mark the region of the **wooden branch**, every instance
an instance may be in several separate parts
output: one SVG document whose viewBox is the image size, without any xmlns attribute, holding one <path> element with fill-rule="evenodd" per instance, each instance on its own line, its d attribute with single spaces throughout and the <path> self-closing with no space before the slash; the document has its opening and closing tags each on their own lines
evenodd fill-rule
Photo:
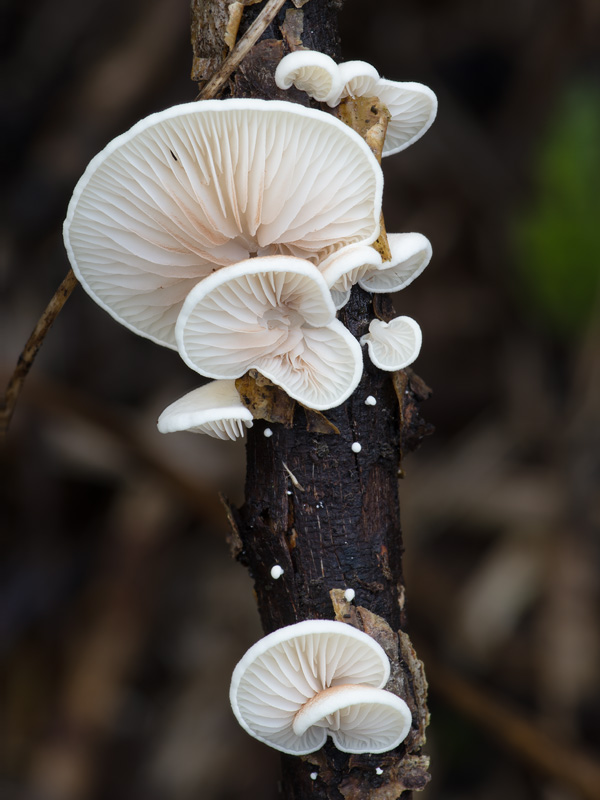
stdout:
<svg viewBox="0 0 600 800">
<path fill-rule="evenodd" d="M 44 340 L 52 325 L 78 282 L 72 270 L 70 270 L 51 299 L 29 338 L 18 360 L 14 371 L 9 381 L 4 395 L 0 401 L 0 436 L 6 436 L 17 401 L 27 375 Z"/>
<path fill-rule="evenodd" d="M 254 580 L 259 612 L 265 633 L 308 618 L 336 618 L 368 632 L 382 645 L 391 661 L 392 675 L 388 688 L 408 701 L 414 722 L 406 741 L 393 751 L 379 755 L 350 755 L 337 750 L 329 741 L 321 751 L 304 757 L 283 756 L 282 795 L 288 800 L 379 800 L 411 797 L 412 790 L 423 788 L 428 780 L 428 758 L 421 754 L 428 718 L 424 672 L 405 632 L 404 588 L 402 574 L 402 541 L 398 510 L 398 474 L 401 455 L 415 448 L 428 429 L 419 416 L 419 403 L 428 395 L 425 386 L 408 371 L 394 375 L 377 370 L 366 358 L 364 374 L 358 388 L 344 405 L 319 415 L 281 398 L 282 393 L 249 376 L 237 384 L 243 400 L 255 411 L 255 424 L 248 434 L 246 500 L 241 510 L 229 509 L 231 553 L 247 567 Z M 223 87 L 222 74 L 233 75 L 228 87 L 233 97 L 258 97 L 310 102 L 305 94 L 279 91 L 272 76 L 279 61 L 291 46 L 321 50 L 339 59 L 337 27 L 338 0 L 309 0 L 299 8 L 291 5 L 285 13 L 293 12 L 293 24 L 272 25 L 245 57 L 236 73 L 224 69 L 218 55 L 226 50 L 229 0 L 194 0 L 193 8 L 199 11 L 193 23 L 196 76 L 211 63 Z M 367 332 L 370 320 L 376 316 L 395 316 L 389 299 L 379 295 L 375 313 L 372 296 L 356 286 L 339 317 L 357 339 Z M 351 101 L 346 110 L 374 150 L 380 150 L 388 118 L 387 111 L 370 100 L 368 109 Z M 376 246 L 389 258 L 385 232 Z M 343 599 L 346 587 L 356 591 L 352 604 Z M 277 580 L 270 571 L 276 563 L 285 570 Z M 376 406 L 364 404 L 369 394 L 377 399 Z M 359 454 L 351 450 L 354 441 L 363 445 Z M 273 435 L 263 435 L 268 423 Z"/>
<path fill-rule="evenodd" d="M 571 745 L 556 740 L 517 712 L 473 684 L 456 672 L 427 654 L 428 673 L 432 687 L 441 697 L 458 711 L 496 739 L 519 759 L 540 772 L 572 788 L 585 800 L 600 800 L 600 765 Z"/>
</svg>

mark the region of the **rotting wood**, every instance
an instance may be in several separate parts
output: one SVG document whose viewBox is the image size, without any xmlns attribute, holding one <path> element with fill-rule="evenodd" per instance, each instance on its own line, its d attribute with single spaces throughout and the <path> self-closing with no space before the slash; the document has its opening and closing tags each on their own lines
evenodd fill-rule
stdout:
<svg viewBox="0 0 600 800">
<path fill-rule="evenodd" d="M 377 370 L 366 358 L 364 374 L 356 391 L 343 405 L 318 416 L 294 402 L 282 412 L 266 383 L 252 374 L 238 382 L 244 403 L 257 410 L 254 426 L 248 431 L 246 501 L 238 511 L 229 510 L 234 526 L 231 548 L 252 576 L 264 633 L 309 618 L 334 618 L 336 614 L 379 639 L 391 658 L 391 689 L 405 698 L 413 713 L 413 727 L 406 741 L 392 752 L 376 755 L 352 755 L 339 752 L 329 741 L 321 751 L 304 757 L 282 756 L 282 796 L 288 800 L 356 800 L 363 797 L 373 800 L 407 800 L 428 781 L 428 758 L 420 753 L 427 721 L 426 686 L 421 663 L 415 655 L 405 630 L 404 586 L 402 572 L 402 541 L 398 509 L 398 473 L 400 457 L 416 447 L 430 430 L 421 418 L 419 405 L 427 395 L 426 386 L 408 371 L 394 375 Z M 320 50 L 340 61 L 336 14 L 341 4 L 336 0 L 288 0 L 220 92 L 225 96 L 283 99 L 319 107 L 302 92 L 278 90 L 272 77 L 278 62 L 294 45 Z M 195 63 L 219 69 L 226 54 L 223 25 L 201 26 L 193 25 Z M 373 297 L 356 286 L 339 317 L 357 339 L 365 333 L 375 313 Z M 387 109 L 369 99 L 362 123 L 357 125 L 375 149 L 381 146 L 388 118 Z M 263 4 L 245 6 L 237 35 L 242 37 L 259 14 Z M 214 8 L 218 20 L 223 16 L 227 0 L 207 0 L 202 4 L 204 17 Z M 303 27 L 286 25 L 289 10 L 302 8 Z M 376 300 L 378 315 L 393 314 L 388 297 Z M 356 603 L 342 600 L 345 588 L 355 589 Z M 269 574 L 274 563 L 285 569 L 278 581 Z M 368 394 L 378 399 L 375 406 L 364 405 Z M 363 447 L 358 455 L 350 447 L 357 440 Z M 273 435 L 263 436 L 268 421 Z M 205 69 L 202 80 L 212 77 Z"/>
</svg>

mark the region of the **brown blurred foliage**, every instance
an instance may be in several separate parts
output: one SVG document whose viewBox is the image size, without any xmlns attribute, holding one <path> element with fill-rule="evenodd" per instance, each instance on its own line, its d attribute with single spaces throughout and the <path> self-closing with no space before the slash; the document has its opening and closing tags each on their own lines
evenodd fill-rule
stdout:
<svg viewBox="0 0 600 800">
<path fill-rule="evenodd" d="M 401 495 L 411 636 L 433 664 L 429 741 L 433 777 L 426 798 L 567 800 L 584 796 L 572 774 L 600 748 L 599 474 L 600 326 L 591 314 L 570 337 L 535 310 L 535 297 L 522 290 L 512 232 L 516 221 L 539 199 L 539 156 L 571 85 L 598 82 L 600 11 L 595 0 L 511 0 L 501 3 L 437 0 L 347 0 L 341 15 L 344 56 L 371 61 L 385 77 L 427 83 L 440 97 L 439 117 L 431 131 L 409 150 L 384 161 L 387 230 L 423 232 L 434 244 L 434 260 L 424 275 L 397 298 L 397 309 L 419 320 L 425 344 L 415 368 L 435 391 L 424 412 L 438 431 L 406 465 Z M 244 448 L 186 434 L 160 437 L 153 423 L 164 406 L 198 383 L 175 354 L 127 332 L 76 288 L 47 339 L 17 409 L 3 459 L 0 588 L 0 797 L 4 800 L 225 800 L 276 797 L 277 756 L 237 728 L 227 705 L 232 666 L 260 633 L 249 578 L 229 557 L 218 491 L 241 501 Z M 31 0 L 2 8 L 4 188 L 0 259 L 2 297 L 0 371 L 4 383 L 30 331 L 68 267 L 59 231 L 72 188 L 92 155 L 146 113 L 194 98 L 187 0 Z M 545 736 L 572 749 L 562 779 L 543 770 L 509 732 L 481 722 L 443 673 L 448 668 L 481 691 L 483 697 L 530 721 L 530 743 L 547 750 Z M 576 282 L 592 254 L 575 248 L 570 280 Z"/>
</svg>

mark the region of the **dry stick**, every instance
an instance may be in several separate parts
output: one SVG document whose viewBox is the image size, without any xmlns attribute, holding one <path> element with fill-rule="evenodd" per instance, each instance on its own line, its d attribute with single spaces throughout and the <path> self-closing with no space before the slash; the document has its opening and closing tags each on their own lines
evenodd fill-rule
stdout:
<svg viewBox="0 0 600 800">
<path fill-rule="evenodd" d="M 29 338 L 19 358 L 15 369 L 9 381 L 4 395 L 0 403 L 0 435 L 6 436 L 12 415 L 24 382 L 47 333 L 78 282 L 72 270 L 69 271 L 50 301 Z"/>
<path fill-rule="evenodd" d="M 238 42 L 235 48 L 225 60 L 219 69 L 211 78 L 196 98 L 202 100 L 213 98 L 222 87 L 225 82 L 242 61 L 270 24 L 286 1 L 287 0 L 268 0 L 263 9 L 245 34 Z"/>
<path fill-rule="evenodd" d="M 600 800 L 600 765 L 567 743 L 560 743 L 514 711 L 499 702 L 427 653 L 426 657 L 428 679 L 433 689 L 450 704 L 496 738 L 518 758 L 526 762 L 541 772 L 573 788 L 586 800 Z"/>
</svg>

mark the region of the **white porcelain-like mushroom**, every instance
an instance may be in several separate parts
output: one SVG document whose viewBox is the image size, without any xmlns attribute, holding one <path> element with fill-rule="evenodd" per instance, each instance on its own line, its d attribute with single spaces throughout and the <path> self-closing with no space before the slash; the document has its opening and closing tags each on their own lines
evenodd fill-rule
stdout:
<svg viewBox="0 0 600 800">
<path fill-rule="evenodd" d="M 383 157 L 389 156 L 404 150 L 421 138 L 431 126 L 435 119 L 437 112 L 437 98 L 434 92 L 428 87 L 420 83 L 412 82 L 396 82 L 380 78 L 373 92 L 384 104 L 389 110 L 391 117 L 388 126 L 382 153 Z"/>
<path fill-rule="evenodd" d="M 207 434 L 215 438 L 233 440 L 244 436 L 245 429 L 253 426 L 253 418 L 251 412 L 241 401 L 233 380 L 222 380 L 210 382 L 186 394 L 167 407 L 160 415 L 157 424 L 158 430 L 162 433 L 185 431 Z"/>
<path fill-rule="evenodd" d="M 199 283 L 189 294 L 184 303 L 176 325 L 176 338 L 180 355 L 191 368 L 209 377 L 224 379 L 236 378 L 253 368 L 281 387 L 292 397 L 310 408 L 322 410 L 341 404 L 357 386 L 362 373 L 362 355 L 358 342 L 335 316 L 335 309 L 325 279 L 316 267 L 307 261 L 289 256 L 266 256 L 247 260 L 220 270 Z"/>
<path fill-rule="evenodd" d="M 317 51 L 307 51 L 299 50 L 288 54 L 279 63 L 275 72 L 275 82 L 280 89 L 287 90 L 293 85 L 298 89 L 305 92 L 315 99 L 320 102 L 326 102 L 338 96 L 342 88 L 341 80 L 338 67 L 334 60 L 325 54 Z"/>
<path fill-rule="evenodd" d="M 327 102 L 330 107 L 338 105 L 344 97 L 377 96 L 388 109 L 391 115 L 381 156 L 392 155 L 406 148 L 418 140 L 431 127 L 437 112 L 437 99 L 435 93 L 428 87 L 420 83 L 391 81 L 381 78 L 373 66 L 363 61 L 343 62 L 337 66 L 337 77 L 335 73 L 335 62 L 317 51 L 301 51 L 288 55 L 281 61 L 282 77 L 277 85 L 284 89 L 293 83 L 316 99 Z M 307 76 L 304 85 L 300 86 L 296 79 L 287 81 L 287 74 L 293 74 L 293 61 L 285 62 L 294 56 L 302 66 L 298 81 Z M 311 83 L 313 73 L 315 77 Z"/>
<path fill-rule="evenodd" d="M 357 245 L 334 254 L 321 266 L 321 271 L 330 288 L 333 300 L 337 309 L 341 308 L 348 301 L 352 286 L 362 277 L 366 275 L 371 271 L 381 268 L 382 262 L 381 255 L 371 246 Z"/>
<path fill-rule="evenodd" d="M 377 94 L 375 90 L 379 80 L 379 73 L 372 65 L 366 62 L 357 60 L 358 61 L 342 62 L 339 66 L 339 77 L 341 88 L 339 95 L 330 105 L 337 105 L 343 97 L 355 97 L 375 95 Z"/>
<path fill-rule="evenodd" d="M 430 262 L 432 254 L 431 244 L 426 237 L 418 233 L 403 233 L 401 234 L 388 234 L 388 241 L 392 257 L 390 261 L 381 262 L 357 272 L 357 281 L 364 290 L 376 293 L 400 291 L 413 282 L 424 270 Z"/>
<path fill-rule="evenodd" d="M 252 736 L 283 752 L 299 755 L 313 752 L 321 747 L 330 733 L 337 745 L 349 752 L 356 752 L 367 741 L 361 752 L 378 752 L 376 743 L 371 737 L 375 727 L 389 728 L 385 713 L 375 723 L 365 708 L 366 695 L 354 688 L 381 690 L 389 678 L 389 660 L 378 643 L 366 634 L 344 623 L 326 620 L 308 620 L 276 631 L 260 640 L 245 654 L 234 670 L 230 692 L 231 705 L 236 717 L 244 729 Z M 388 708 L 400 705 L 379 693 L 369 698 L 373 705 Z M 396 716 L 396 735 L 406 734 L 406 719 Z M 333 687 L 346 687 L 353 686 L 345 695 L 330 691 Z"/>
<path fill-rule="evenodd" d="M 422 340 L 422 335 L 420 327 L 412 318 L 405 316 L 395 318 L 388 323 L 374 318 L 369 325 L 369 333 L 361 337 L 361 344 L 367 344 L 370 358 L 374 365 L 385 371 L 396 371 L 404 368 L 412 363 L 417 357 L 420 351 Z"/>
<path fill-rule="evenodd" d="M 363 685 L 339 685 L 321 691 L 307 702 L 295 715 L 292 727 L 295 734 L 300 737 L 313 726 L 325 729 L 331 736 L 336 747 L 344 752 L 355 753 L 380 753 L 388 751 L 399 745 L 406 737 L 411 728 L 412 717 L 407 704 L 399 697 L 386 690 Z"/>
<path fill-rule="evenodd" d="M 150 116 L 111 142 L 93 159 L 75 188 L 64 225 L 65 246 L 74 271 L 88 293 L 116 319 L 135 332 L 174 349 L 174 326 L 183 301 L 195 284 L 215 271 L 256 255 L 283 253 L 307 259 L 318 266 L 335 252 L 353 244 L 369 244 L 378 237 L 383 179 L 378 163 L 361 137 L 332 115 L 287 102 L 235 99 L 184 104 Z"/>
</svg>

